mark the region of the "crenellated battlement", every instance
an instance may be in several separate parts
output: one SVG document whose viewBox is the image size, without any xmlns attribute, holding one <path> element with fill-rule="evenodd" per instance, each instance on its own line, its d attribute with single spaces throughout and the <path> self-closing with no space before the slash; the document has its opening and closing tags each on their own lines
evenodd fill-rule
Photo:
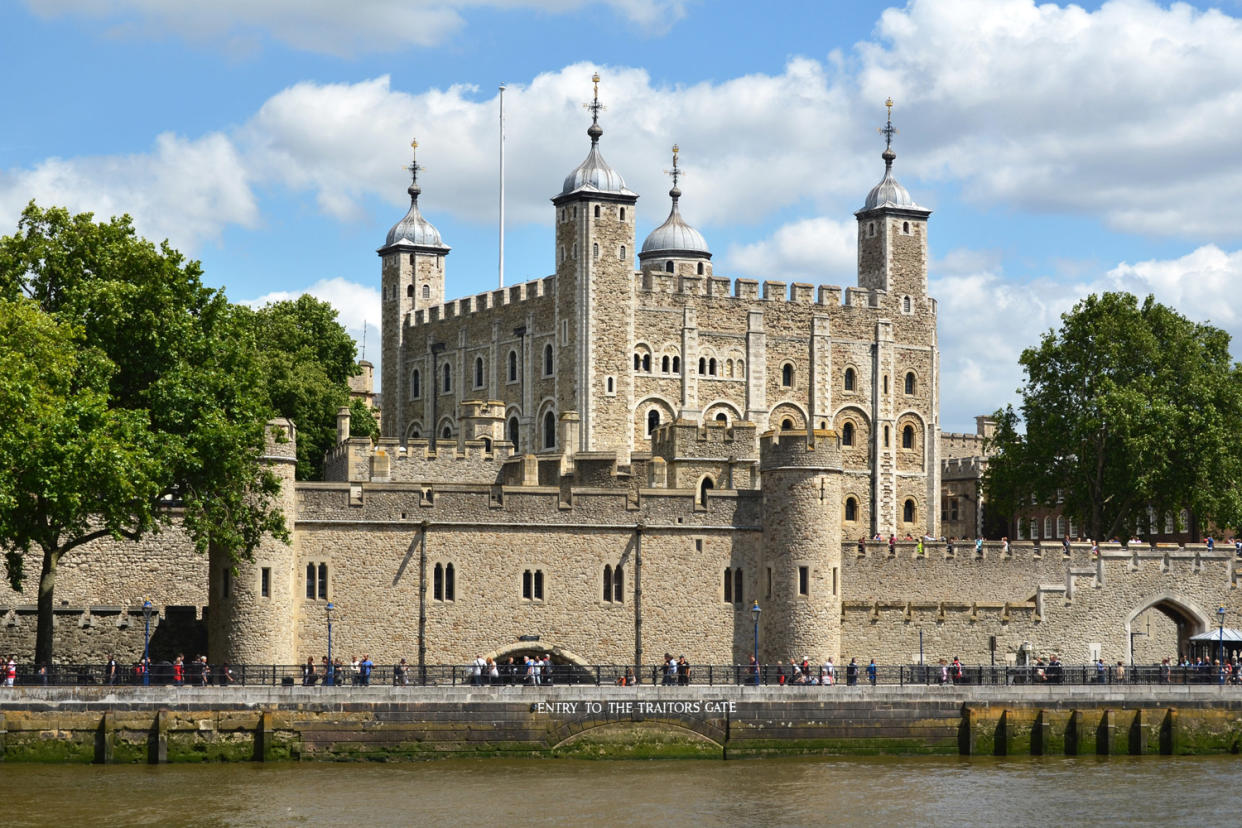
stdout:
<svg viewBox="0 0 1242 828">
<path fill-rule="evenodd" d="M 762 474 L 768 470 L 796 467 L 831 469 L 841 470 L 840 440 L 837 433 L 830 429 L 815 429 L 809 433 L 802 431 L 788 431 L 778 430 L 766 432 L 760 439 L 760 469 Z"/>
<path fill-rule="evenodd" d="M 756 424 L 745 421 L 736 421 L 729 423 L 710 421 L 703 423 L 693 420 L 680 419 L 657 427 L 652 434 L 652 454 L 669 462 L 690 458 L 709 458 L 747 460 L 757 460 Z"/>
<path fill-rule="evenodd" d="M 555 275 L 516 284 L 503 288 L 448 301 L 444 304 L 414 311 L 407 315 L 407 323 L 411 328 L 443 321 L 460 319 L 499 308 L 515 306 L 550 298 L 555 295 Z"/>
<path fill-rule="evenodd" d="M 842 299 L 842 287 L 829 285 L 815 285 L 799 282 L 789 283 L 771 280 L 761 283 L 756 280 L 744 278 L 731 279 L 723 276 L 707 275 L 686 275 L 657 271 L 637 271 L 635 275 L 635 288 L 638 293 L 675 295 L 689 297 L 695 296 L 726 300 L 778 302 L 796 305 L 840 307 Z"/>
</svg>

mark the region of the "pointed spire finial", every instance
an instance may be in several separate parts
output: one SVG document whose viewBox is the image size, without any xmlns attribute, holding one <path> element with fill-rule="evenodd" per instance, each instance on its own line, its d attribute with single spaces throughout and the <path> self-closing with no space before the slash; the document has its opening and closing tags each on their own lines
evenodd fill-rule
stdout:
<svg viewBox="0 0 1242 828">
<path fill-rule="evenodd" d="M 887 122 L 885 126 L 876 130 L 885 136 L 886 142 L 886 147 L 881 157 L 885 160 L 886 165 L 886 169 L 890 169 L 896 156 L 891 147 L 892 137 L 899 132 L 892 124 L 891 113 L 893 102 L 890 96 L 885 103 L 887 110 Z"/>
<path fill-rule="evenodd" d="M 421 190 L 417 183 L 418 172 L 424 169 L 416 160 L 416 152 L 418 145 L 417 139 L 412 139 L 410 143 L 411 151 L 411 162 L 406 168 L 411 174 L 411 184 L 408 191 L 413 199 L 417 197 Z"/>
<path fill-rule="evenodd" d="M 675 203 L 681 194 L 681 192 L 678 187 L 679 178 L 685 173 L 678 167 L 678 162 L 679 146 L 675 143 L 672 148 L 673 158 L 672 169 L 664 171 L 673 178 L 673 185 L 669 192 L 670 198 L 671 196 Z"/>
<path fill-rule="evenodd" d="M 584 104 L 584 108 L 588 109 L 592 114 L 592 124 L 588 129 L 588 134 L 591 138 L 593 144 L 597 143 L 603 131 L 598 122 L 598 118 L 599 112 L 607 108 L 600 103 L 598 93 L 598 86 L 600 79 L 598 72 L 595 72 L 592 77 L 594 92 L 592 102 Z"/>
</svg>

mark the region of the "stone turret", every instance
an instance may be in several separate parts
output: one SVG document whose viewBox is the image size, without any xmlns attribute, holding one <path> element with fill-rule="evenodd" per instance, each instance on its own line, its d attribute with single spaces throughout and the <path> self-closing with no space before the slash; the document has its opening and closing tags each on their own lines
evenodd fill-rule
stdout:
<svg viewBox="0 0 1242 828">
<path fill-rule="evenodd" d="M 209 658 L 212 664 L 296 664 L 294 633 L 298 604 L 296 547 L 268 536 L 263 538 L 250 561 L 240 561 L 234 566 L 225 553 L 213 548 L 209 554 Z M 269 421 L 263 459 L 282 484 L 275 504 L 283 513 L 291 534 L 296 516 L 295 472 L 297 461 L 296 426 L 285 417 Z"/>
<path fill-rule="evenodd" d="M 832 429 L 807 432 L 769 432 L 762 438 L 760 467 L 763 502 L 763 562 L 759 594 L 767 596 L 761 605 L 760 659 L 766 661 L 807 658 L 820 665 L 829 657 L 839 661 L 841 636 L 841 455 L 838 436 Z"/>
</svg>

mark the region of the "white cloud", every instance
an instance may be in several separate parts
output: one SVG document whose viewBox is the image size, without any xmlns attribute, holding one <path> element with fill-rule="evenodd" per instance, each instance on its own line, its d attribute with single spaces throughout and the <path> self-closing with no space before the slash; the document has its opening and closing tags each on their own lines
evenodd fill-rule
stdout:
<svg viewBox="0 0 1242 828">
<path fill-rule="evenodd" d="M 660 33 L 685 14 L 686 0 L 608 0 L 592 3 L 587 0 L 355 0 L 347 3 L 336 0 L 218 0 L 202 3 L 175 3 L 168 0 L 24 0 L 30 9 L 44 17 L 73 16 L 99 19 L 105 31 L 120 35 L 170 32 L 195 42 L 222 43 L 232 49 L 265 33 L 295 49 L 341 56 L 436 46 L 461 31 L 465 23 L 462 13 L 474 8 L 525 9 L 554 13 L 568 13 L 590 5 L 606 5 L 642 29 Z"/>
<path fill-rule="evenodd" d="M 320 280 L 302 290 L 270 292 L 256 298 L 242 301 L 242 303 L 256 308 L 275 302 L 295 300 L 302 295 L 307 294 L 332 305 L 338 313 L 338 320 L 356 341 L 361 359 L 365 343 L 366 357 L 377 366 L 376 382 L 379 383 L 381 306 L 380 291 L 373 285 L 356 283 L 340 277 Z"/>
<path fill-rule="evenodd" d="M 157 137 L 150 153 L 121 156 L 79 157 L 70 159 L 50 158 L 27 170 L 0 172 L 0 217 L 13 224 L 26 202 L 33 198 L 44 206 L 61 205 L 78 212 L 91 211 L 104 218 L 129 212 L 140 234 L 155 239 L 169 238 L 175 246 L 190 250 L 204 240 L 216 238 L 228 224 L 255 227 L 259 222 L 259 211 L 251 186 L 250 174 L 230 138 L 217 132 L 193 140 L 165 132 Z"/>
<path fill-rule="evenodd" d="M 820 216 L 783 225 L 770 237 L 754 243 L 730 245 L 722 263 L 731 273 L 762 279 L 808 282 L 818 284 L 855 285 L 857 271 L 856 226 L 853 221 L 839 222 Z"/>
<path fill-rule="evenodd" d="M 1037 5 L 1027 0 L 916 0 L 903 9 L 885 10 L 877 28 L 879 41 L 862 44 L 857 88 L 869 101 L 894 96 L 905 135 L 898 140 L 899 166 L 962 181 L 974 202 L 1037 211 L 1065 211 L 1100 215 L 1111 227 L 1144 234 L 1237 238 L 1240 230 L 1232 215 L 1233 194 L 1242 186 L 1242 165 L 1235 139 L 1242 126 L 1242 22 L 1219 11 L 1201 11 L 1181 2 L 1165 8 L 1147 0 L 1111 0 L 1092 13 L 1077 6 Z"/>
<path fill-rule="evenodd" d="M 1042 334 L 1060 326 L 1060 316 L 1088 294 L 1122 290 L 1143 297 L 1149 294 L 1193 321 L 1213 324 L 1231 334 L 1235 358 L 1242 356 L 1242 316 L 1237 312 L 1236 285 L 1242 282 L 1242 250 L 1227 252 L 1214 245 L 1204 245 L 1179 258 L 1119 264 L 1092 279 L 1069 285 L 1048 279 L 1020 283 L 1005 278 L 987 253 L 956 251 L 937 264 L 929 289 L 938 300 L 939 337 L 942 356 L 941 379 L 941 414 L 944 430 L 971 429 L 972 418 L 1017 400 L 1016 390 L 1024 379 L 1017 359 L 1023 349 L 1037 345 Z"/>
</svg>

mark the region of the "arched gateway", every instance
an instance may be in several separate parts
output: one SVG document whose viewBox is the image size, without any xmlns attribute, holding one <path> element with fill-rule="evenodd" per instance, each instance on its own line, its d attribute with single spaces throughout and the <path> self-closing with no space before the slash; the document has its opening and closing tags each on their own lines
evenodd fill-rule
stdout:
<svg viewBox="0 0 1242 828">
<path fill-rule="evenodd" d="M 1144 597 L 1126 617 L 1124 628 L 1130 646 L 1131 664 L 1159 663 L 1161 658 L 1188 655 L 1191 636 L 1205 631 L 1214 624 L 1213 617 L 1184 596 L 1171 592 L 1161 592 Z"/>
<path fill-rule="evenodd" d="M 492 659 L 500 666 L 501 680 L 505 683 L 527 683 L 528 679 L 523 665 L 526 658 L 542 659 L 545 655 L 550 657 L 553 668 L 552 681 L 558 684 L 594 684 L 597 680 L 597 670 L 578 655 L 555 644 L 547 644 L 537 641 L 518 641 L 499 648 L 483 656 Z M 600 678 L 605 683 L 610 683 L 607 676 Z"/>
</svg>

